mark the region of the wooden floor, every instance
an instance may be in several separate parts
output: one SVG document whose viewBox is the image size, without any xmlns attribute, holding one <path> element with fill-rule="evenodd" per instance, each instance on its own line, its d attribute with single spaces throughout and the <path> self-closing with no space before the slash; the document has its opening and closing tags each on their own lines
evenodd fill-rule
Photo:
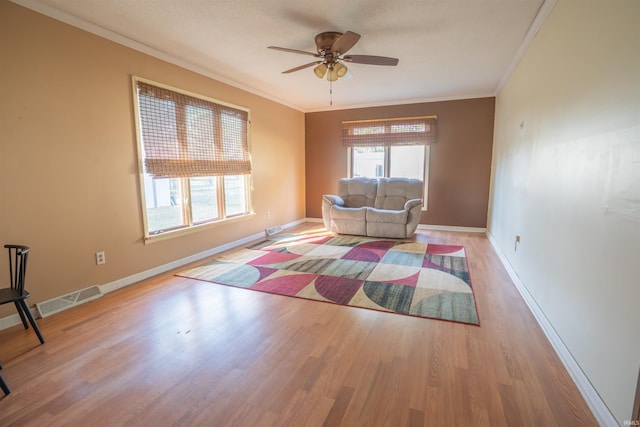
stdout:
<svg viewBox="0 0 640 427">
<path fill-rule="evenodd" d="M 0 360 L 4 365 L 3 374 L 14 392 L 0 400 L 0 426 L 22 426 L 324 426 L 564 426 L 597 425 L 586 404 L 507 275 L 484 234 L 428 231 L 418 233 L 421 241 L 466 246 L 481 326 L 405 316 L 268 294 L 176 277 L 169 273 L 132 285 L 76 308 L 39 320 L 46 342 L 40 346 L 34 333 L 19 326 L 0 331 Z M 311 222 L 301 229 L 319 227 Z"/>
</svg>

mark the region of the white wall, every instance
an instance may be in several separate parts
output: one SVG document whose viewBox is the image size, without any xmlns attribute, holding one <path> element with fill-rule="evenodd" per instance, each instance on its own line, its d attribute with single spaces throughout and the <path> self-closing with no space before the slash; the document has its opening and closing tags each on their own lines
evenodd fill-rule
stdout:
<svg viewBox="0 0 640 427">
<path fill-rule="evenodd" d="M 630 418 L 640 362 L 640 345 L 637 315 L 640 298 L 640 0 L 559 0 L 515 70 L 497 95 L 491 203 L 489 218 L 489 233 L 604 402 L 620 424 Z M 521 236 L 521 243 L 514 251 L 516 234 Z"/>
</svg>

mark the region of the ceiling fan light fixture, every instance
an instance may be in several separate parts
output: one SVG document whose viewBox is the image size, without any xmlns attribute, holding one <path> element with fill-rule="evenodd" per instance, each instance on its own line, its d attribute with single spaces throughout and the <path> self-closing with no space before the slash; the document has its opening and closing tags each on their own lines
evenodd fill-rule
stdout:
<svg viewBox="0 0 640 427">
<path fill-rule="evenodd" d="M 335 67 L 330 67 L 327 74 L 327 80 L 331 82 L 336 81 L 338 78 L 337 72 Z"/>
<path fill-rule="evenodd" d="M 342 78 L 343 77 L 347 74 L 348 70 L 348 68 L 344 65 L 341 63 L 337 62 L 334 66 L 334 69 L 336 74 L 338 78 Z"/>
<path fill-rule="evenodd" d="M 313 69 L 314 74 L 319 78 L 322 79 L 327 71 L 327 65 L 323 63 L 321 63 Z"/>
</svg>

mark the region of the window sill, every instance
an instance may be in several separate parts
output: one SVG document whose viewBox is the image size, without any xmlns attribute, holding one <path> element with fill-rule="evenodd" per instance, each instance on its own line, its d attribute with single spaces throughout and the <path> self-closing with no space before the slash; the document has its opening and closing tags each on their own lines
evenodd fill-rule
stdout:
<svg viewBox="0 0 640 427">
<path fill-rule="evenodd" d="M 221 226 L 252 219 L 256 216 L 255 212 L 251 212 L 251 213 L 244 215 L 229 218 L 213 222 L 196 225 L 191 227 L 172 230 L 153 235 L 145 236 L 144 239 L 144 243 L 148 244 L 163 240 L 169 239 L 182 236 L 209 229 L 216 228 Z"/>
</svg>

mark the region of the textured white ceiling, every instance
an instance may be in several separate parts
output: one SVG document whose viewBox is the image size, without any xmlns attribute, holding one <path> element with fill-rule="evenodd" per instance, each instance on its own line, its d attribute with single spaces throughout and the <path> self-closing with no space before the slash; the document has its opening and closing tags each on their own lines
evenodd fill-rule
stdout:
<svg viewBox="0 0 640 427">
<path fill-rule="evenodd" d="M 504 76 L 510 72 L 540 21 L 546 0 L 322 0 L 14 0 L 20 4 L 85 29 L 294 107 L 302 111 L 309 111 L 475 97 L 494 95 Z M 357 32 L 363 37 L 348 53 L 397 57 L 400 63 L 395 67 L 349 64 L 352 78 L 333 82 L 333 105 L 330 107 L 329 82 L 315 77 L 311 67 L 288 75 L 282 71 L 313 61 L 313 57 L 266 49 L 270 45 L 315 52 L 314 36 L 322 31 Z"/>
</svg>

